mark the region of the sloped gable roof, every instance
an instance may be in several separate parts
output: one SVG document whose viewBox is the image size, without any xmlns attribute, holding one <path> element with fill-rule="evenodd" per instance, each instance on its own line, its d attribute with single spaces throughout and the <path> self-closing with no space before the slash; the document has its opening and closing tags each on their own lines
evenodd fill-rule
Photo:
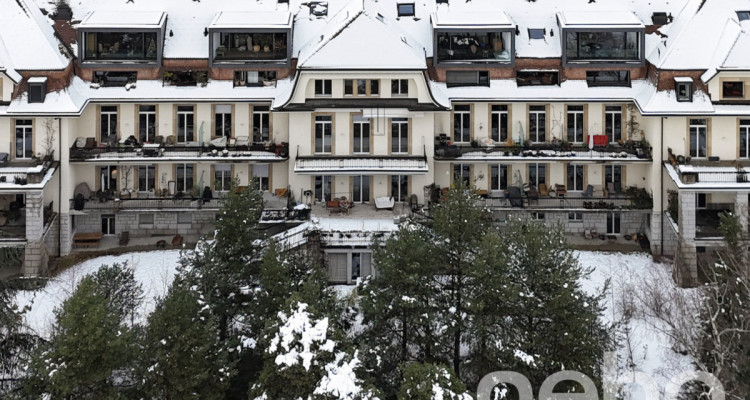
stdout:
<svg viewBox="0 0 750 400">
<path fill-rule="evenodd" d="M 24 0 L 0 0 L 0 37 L 4 38 L 0 47 L 4 47 L 5 51 L 0 50 L 0 63 L 8 70 L 12 69 L 19 70 L 60 70 L 66 68 L 69 62 L 62 50 L 61 45 L 55 36 L 51 22 L 42 15 L 40 9 L 34 5 L 28 6 Z"/>
</svg>

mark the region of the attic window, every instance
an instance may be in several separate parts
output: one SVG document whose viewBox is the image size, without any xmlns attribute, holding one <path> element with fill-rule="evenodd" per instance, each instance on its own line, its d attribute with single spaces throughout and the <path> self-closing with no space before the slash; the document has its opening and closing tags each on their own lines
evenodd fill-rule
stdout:
<svg viewBox="0 0 750 400">
<path fill-rule="evenodd" d="M 43 103 L 45 99 L 46 93 L 46 88 L 47 78 L 30 78 L 28 81 L 28 103 Z"/>
<path fill-rule="evenodd" d="M 309 6 L 310 8 L 310 13 L 315 16 L 321 17 L 322 16 L 327 16 L 328 12 L 328 2 L 326 1 L 313 1 L 315 2 L 310 2 Z"/>
<path fill-rule="evenodd" d="M 738 20 L 741 22 L 742 21 L 750 20 L 750 11 L 737 11 Z"/>
<path fill-rule="evenodd" d="M 532 39 L 545 39 L 546 34 L 546 30 L 544 29 L 529 28 L 528 30 L 529 38 Z"/>
<path fill-rule="evenodd" d="M 692 102 L 692 86 L 693 82 L 692 78 L 686 77 L 677 77 L 673 79 L 675 83 L 676 98 L 678 102 Z"/>
<path fill-rule="evenodd" d="M 397 5 L 398 17 L 405 17 L 414 16 L 415 14 L 415 4 L 413 3 L 399 3 Z"/>
</svg>

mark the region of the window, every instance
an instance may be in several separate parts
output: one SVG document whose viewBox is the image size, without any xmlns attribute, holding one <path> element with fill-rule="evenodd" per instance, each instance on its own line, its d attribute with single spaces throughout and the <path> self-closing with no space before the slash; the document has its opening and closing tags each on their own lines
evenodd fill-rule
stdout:
<svg viewBox="0 0 750 400">
<path fill-rule="evenodd" d="M 230 138 L 232 135 L 232 105 L 215 105 L 214 110 L 214 122 L 215 120 L 214 135 L 216 137 L 222 137 Z"/>
<path fill-rule="evenodd" d="M 234 76 L 234 86 L 246 86 L 250 87 L 269 86 L 275 86 L 277 75 L 276 71 L 235 71 Z"/>
<path fill-rule="evenodd" d="M 177 136 L 176 140 L 181 143 L 194 141 L 194 106 L 177 106 Z"/>
<path fill-rule="evenodd" d="M 628 70 L 617 70 L 615 71 L 586 71 L 586 82 L 589 87 L 607 86 L 626 87 L 631 87 L 630 74 Z"/>
<path fill-rule="evenodd" d="M 214 191 L 219 192 L 225 192 L 230 190 L 232 184 L 231 165 L 229 164 L 216 164 L 214 167 Z"/>
<path fill-rule="evenodd" d="M 453 182 L 459 182 L 463 185 L 467 187 L 471 187 L 471 164 L 453 164 Z"/>
<path fill-rule="evenodd" d="M 528 28 L 528 34 L 530 39 L 545 39 L 546 35 L 546 30 L 544 29 L 532 28 Z"/>
<path fill-rule="evenodd" d="M 314 151 L 317 153 L 332 153 L 332 116 L 328 115 L 319 115 L 315 117 L 315 146 Z"/>
<path fill-rule="evenodd" d="M 571 143 L 582 143 L 584 136 L 584 106 L 580 105 L 567 106 L 567 141 Z"/>
<path fill-rule="evenodd" d="M 154 224 L 154 214 L 139 214 L 138 218 L 139 224 L 139 225 L 143 226 L 144 225 L 148 225 L 150 226 Z"/>
<path fill-rule="evenodd" d="M 208 72 L 204 70 L 200 70 L 196 71 L 192 70 L 173 70 L 173 71 L 164 71 L 164 81 L 170 85 L 183 87 L 192 86 L 196 86 L 200 83 L 205 86 L 208 81 Z"/>
<path fill-rule="evenodd" d="M 398 17 L 403 17 L 414 16 L 415 14 L 415 4 L 413 3 L 398 3 L 397 6 Z"/>
<path fill-rule="evenodd" d="M 569 164 L 567 167 L 567 191 L 583 191 L 584 185 L 584 166 L 582 165 Z"/>
<path fill-rule="evenodd" d="M 214 54 L 214 61 L 230 63 L 234 61 L 278 61 L 287 59 L 287 32 L 214 32 L 212 37 L 215 47 Z"/>
<path fill-rule="evenodd" d="M 559 71 L 537 71 L 523 70 L 516 72 L 516 80 L 518 86 L 540 86 L 559 85 Z"/>
<path fill-rule="evenodd" d="M 103 144 L 115 145 L 117 142 L 117 132 L 118 128 L 117 121 L 117 106 L 100 106 L 100 135 L 99 142 Z"/>
<path fill-rule="evenodd" d="M 33 121 L 24 119 L 22 120 L 15 120 L 15 158 L 32 158 L 34 154 L 33 151 Z"/>
<path fill-rule="evenodd" d="M 678 102 L 692 102 L 692 78 L 684 77 L 676 77 L 675 80 L 675 85 L 676 97 Z"/>
<path fill-rule="evenodd" d="M 698 158 L 702 158 L 707 157 L 707 119 L 690 119 L 689 132 L 689 152 L 691 157 Z"/>
<path fill-rule="evenodd" d="M 490 167 L 490 190 L 506 190 L 508 186 L 508 166 L 504 165 L 492 164 Z"/>
<path fill-rule="evenodd" d="M 565 39 L 565 49 L 564 53 L 567 62 L 574 61 L 601 61 L 630 62 L 641 61 L 641 49 L 642 33 L 634 31 L 604 31 L 592 32 L 567 32 Z"/>
<path fill-rule="evenodd" d="M 622 106 L 605 106 L 605 133 L 608 137 L 610 143 L 615 143 L 622 139 Z"/>
<path fill-rule="evenodd" d="M 540 221 L 544 221 L 545 219 L 545 214 L 541 212 L 531 212 L 530 215 L 532 220 Z"/>
<path fill-rule="evenodd" d="M 568 221 L 571 222 L 582 222 L 583 220 L 583 213 L 581 212 L 570 212 L 572 213 L 568 213 Z"/>
<path fill-rule="evenodd" d="M 409 180 L 407 175 L 391 175 L 391 195 L 396 202 L 405 202 L 408 196 L 408 182 Z"/>
<path fill-rule="evenodd" d="M 696 209 L 703 210 L 707 209 L 707 194 L 705 193 L 696 193 Z"/>
<path fill-rule="evenodd" d="M 137 71 L 95 71 L 94 73 L 93 82 L 99 83 L 102 87 L 124 87 L 130 83 L 135 83 L 137 80 Z"/>
<path fill-rule="evenodd" d="M 141 192 L 146 192 L 150 191 L 155 190 L 155 180 L 156 182 L 155 173 L 155 165 L 143 165 L 138 167 L 138 190 Z"/>
<path fill-rule="evenodd" d="M 614 188 L 617 192 L 622 186 L 622 165 L 605 165 L 605 184 L 614 183 Z"/>
<path fill-rule="evenodd" d="M 490 86 L 489 77 L 489 71 L 447 71 L 446 76 L 446 83 L 447 87 L 472 86 Z"/>
<path fill-rule="evenodd" d="M 253 178 L 257 181 L 258 189 L 262 191 L 266 191 L 270 190 L 269 171 L 269 164 L 257 164 L 253 166 Z"/>
<path fill-rule="evenodd" d="M 28 81 L 28 103 L 43 103 L 45 99 L 46 94 L 47 78 L 30 78 Z"/>
<path fill-rule="evenodd" d="M 352 186 L 353 190 L 352 197 L 352 201 L 362 203 L 369 202 L 370 196 L 370 177 L 357 175 L 352 177 Z"/>
<path fill-rule="evenodd" d="M 332 182 L 333 178 L 329 175 L 325 175 L 323 176 L 315 176 L 314 181 L 314 195 L 316 201 L 321 202 L 330 201 L 332 198 Z"/>
<path fill-rule="evenodd" d="M 391 153 L 409 153 L 409 122 L 407 118 L 393 118 L 391 121 Z"/>
<path fill-rule="evenodd" d="M 99 168 L 99 179 L 100 189 L 104 192 L 110 191 L 114 192 L 117 190 L 117 186 L 118 166 L 103 166 Z"/>
<path fill-rule="evenodd" d="M 353 153 L 365 154 L 370 152 L 370 120 L 361 116 L 353 116 L 353 140 L 352 145 Z"/>
<path fill-rule="evenodd" d="M 491 139 L 497 142 L 505 142 L 509 140 L 509 128 L 508 105 L 491 105 L 491 117 L 490 126 Z"/>
<path fill-rule="evenodd" d="M 750 119 L 744 119 L 739 121 L 739 129 L 740 151 L 740 158 L 750 158 Z"/>
<path fill-rule="evenodd" d="M 107 214 L 101 216 L 101 230 L 102 234 L 107 235 L 115 235 L 116 231 L 115 220 L 115 215 Z"/>
<path fill-rule="evenodd" d="M 737 11 L 736 13 L 740 22 L 750 20 L 750 11 Z"/>
<path fill-rule="evenodd" d="M 344 82 L 344 95 L 349 96 L 378 96 L 379 92 L 379 81 L 377 80 L 358 79 L 354 80 L 350 79 L 346 79 Z"/>
<path fill-rule="evenodd" d="M 332 92 L 332 80 L 326 80 L 316 79 L 315 84 L 314 92 L 315 96 L 331 96 Z"/>
<path fill-rule="evenodd" d="M 356 279 L 361 277 L 370 275 L 372 272 L 372 254 L 369 252 L 352 252 L 351 255 L 351 276 L 352 280 L 356 280 Z"/>
<path fill-rule="evenodd" d="M 187 225 L 192 224 L 192 214 L 190 213 L 178 213 L 177 218 L 177 223 L 181 225 Z"/>
<path fill-rule="evenodd" d="M 512 41 L 513 37 L 510 31 L 479 31 L 475 30 L 467 31 L 461 31 L 451 30 L 437 33 L 437 47 L 436 51 L 438 63 L 455 61 L 462 62 L 479 62 L 510 63 L 512 60 Z"/>
<path fill-rule="evenodd" d="M 538 143 L 546 141 L 546 106 L 540 105 L 529 105 L 529 138 L 531 142 L 536 142 Z"/>
<path fill-rule="evenodd" d="M 156 135 L 156 128 L 157 124 L 156 119 L 156 105 L 140 105 L 138 109 L 138 138 L 141 143 L 146 143 L 155 141 Z"/>
<path fill-rule="evenodd" d="M 252 117 L 253 143 L 262 143 L 270 141 L 270 106 L 252 106 Z"/>
<path fill-rule="evenodd" d="M 408 96 L 408 79 L 395 79 L 391 81 L 391 92 L 392 96 Z"/>
<path fill-rule="evenodd" d="M 744 96 L 744 82 L 740 81 L 726 81 L 722 83 L 722 97 L 727 98 L 737 98 L 742 99 Z"/>
<path fill-rule="evenodd" d="M 191 191 L 193 187 L 194 177 L 194 164 L 176 164 L 176 189 L 178 193 Z"/>
<path fill-rule="evenodd" d="M 538 163 L 533 163 L 528 165 L 529 179 L 529 184 L 534 186 L 538 188 L 540 184 L 546 184 L 546 164 Z"/>
<path fill-rule="evenodd" d="M 158 41 L 156 32 L 87 32 L 84 36 L 84 61 L 99 61 L 103 60 L 112 61 L 157 61 Z"/>
<path fill-rule="evenodd" d="M 614 212 L 612 213 L 607 213 L 607 235 L 619 235 L 621 232 L 621 213 Z"/>
<path fill-rule="evenodd" d="M 453 113 L 453 141 L 456 142 L 467 143 L 471 141 L 471 105 L 455 105 Z"/>
</svg>

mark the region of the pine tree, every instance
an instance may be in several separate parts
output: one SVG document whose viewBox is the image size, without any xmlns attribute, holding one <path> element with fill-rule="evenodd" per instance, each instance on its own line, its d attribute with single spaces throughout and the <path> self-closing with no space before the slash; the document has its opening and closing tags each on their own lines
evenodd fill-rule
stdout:
<svg viewBox="0 0 750 400">
<path fill-rule="evenodd" d="M 191 290 L 182 282 L 176 280 L 171 286 L 165 298 L 160 299 L 154 311 L 149 318 L 143 343 L 143 364 L 141 373 L 144 384 L 144 391 L 151 398 L 168 399 L 222 399 L 230 381 L 231 368 L 226 351 L 218 340 L 218 325 L 217 318 L 197 293 Z"/>
<path fill-rule="evenodd" d="M 79 284 L 75 292 L 55 312 L 56 321 L 54 326 L 51 340 L 40 347 L 30 363 L 28 383 L 25 388 L 29 396 L 38 396 L 44 393 L 50 394 L 53 399 L 89 399 L 118 398 L 122 396 L 122 386 L 126 385 L 131 375 L 135 350 L 135 336 L 133 330 L 126 325 L 119 310 L 111 305 L 110 299 L 105 296 L 106 292 L 94 276 L 87 276 Z"/>
<path fill-rule="evenodd" d="M 453 375 L 450 370 L 440 365 L 425 363 L 412 363 L 401 366 L 404 370 L 403 374 L 404 378 L 398 393 L 398 400 L 472 400 L 473 398 L 462 382 Z"/>
<path fill-rule="evenodd" d="M 31 353 L 41 340 L 35 335 L 27 332 L 23 323 L 23 310 L 18 310 L 14 297 L 15 291 L 12 287 L 12 281 L 0 280 L 0 376 L 16 379 L 20 378 L 22 366 L 28 362 Z M 0 398 L 11 395 L 4 391 L 9 388 L 0 385 Z M 13 391 L 17 388 L 10 388 Z"/>
</svg>

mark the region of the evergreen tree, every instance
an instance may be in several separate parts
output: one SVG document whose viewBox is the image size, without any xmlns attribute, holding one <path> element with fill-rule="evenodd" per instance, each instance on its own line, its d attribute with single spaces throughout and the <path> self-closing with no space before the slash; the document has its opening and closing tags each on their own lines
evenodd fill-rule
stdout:
<svg viewBox="0 0 750 400">
<path fill-rule="evenodd" d="M 135 348 L 135 336 L 133 330 L 125 324 L 119 310 L 112 306 L 99 282 L 92 276 L 87 276 L 79 284 L 75 292 L 55 312 L 56 319 L 51 340 L 40 347 L 30 363 L 27 394 L 34 397 L 47 393 L 54 399 L 97 399 L 121 397 L 122 386 L 127 385 L 133 363 L 133 356 Z"/>
<path fill-rule="evenodd" d="M 165 298 L 160 299 L 154 311 L 149 318 L 144 338 L 142 376 L 145 392 L 150 398 L 167 399 L 223 399 L 230 380 L 231 367 L 227 355 L 227 351 L 219 344 L 217 318 L 197 293 L 191 290 L 177 279 L 171 286 Z"/>
<path fill-rule="evenodd" d="M 428 363 L 410 363 L 402 366 L 404 370 L 403 374 L 404 378 L 398 393 L 398 400 L 472 400 L 473 398 L 462 382 L 453 375 L 450 370 L 442 366 Z"/>
<path fill-rule="evenodd" d="M 20 376 L 22 366 L 27 362 L 32 351 L 39 344 L 40 340 L 36 335 L 28 333 L 23 324 L 23 310 L 18 310 L 14 297 L 15 291 L 12 287 L 12 281 L 0 280 L 0 376 L 14 378 Z M 5 390 L 9 389 L 13 390 L 17 388 L 9 388 L 2 385 L 0 389 L 0 398 L 11 395 Z"/>
</svg>

